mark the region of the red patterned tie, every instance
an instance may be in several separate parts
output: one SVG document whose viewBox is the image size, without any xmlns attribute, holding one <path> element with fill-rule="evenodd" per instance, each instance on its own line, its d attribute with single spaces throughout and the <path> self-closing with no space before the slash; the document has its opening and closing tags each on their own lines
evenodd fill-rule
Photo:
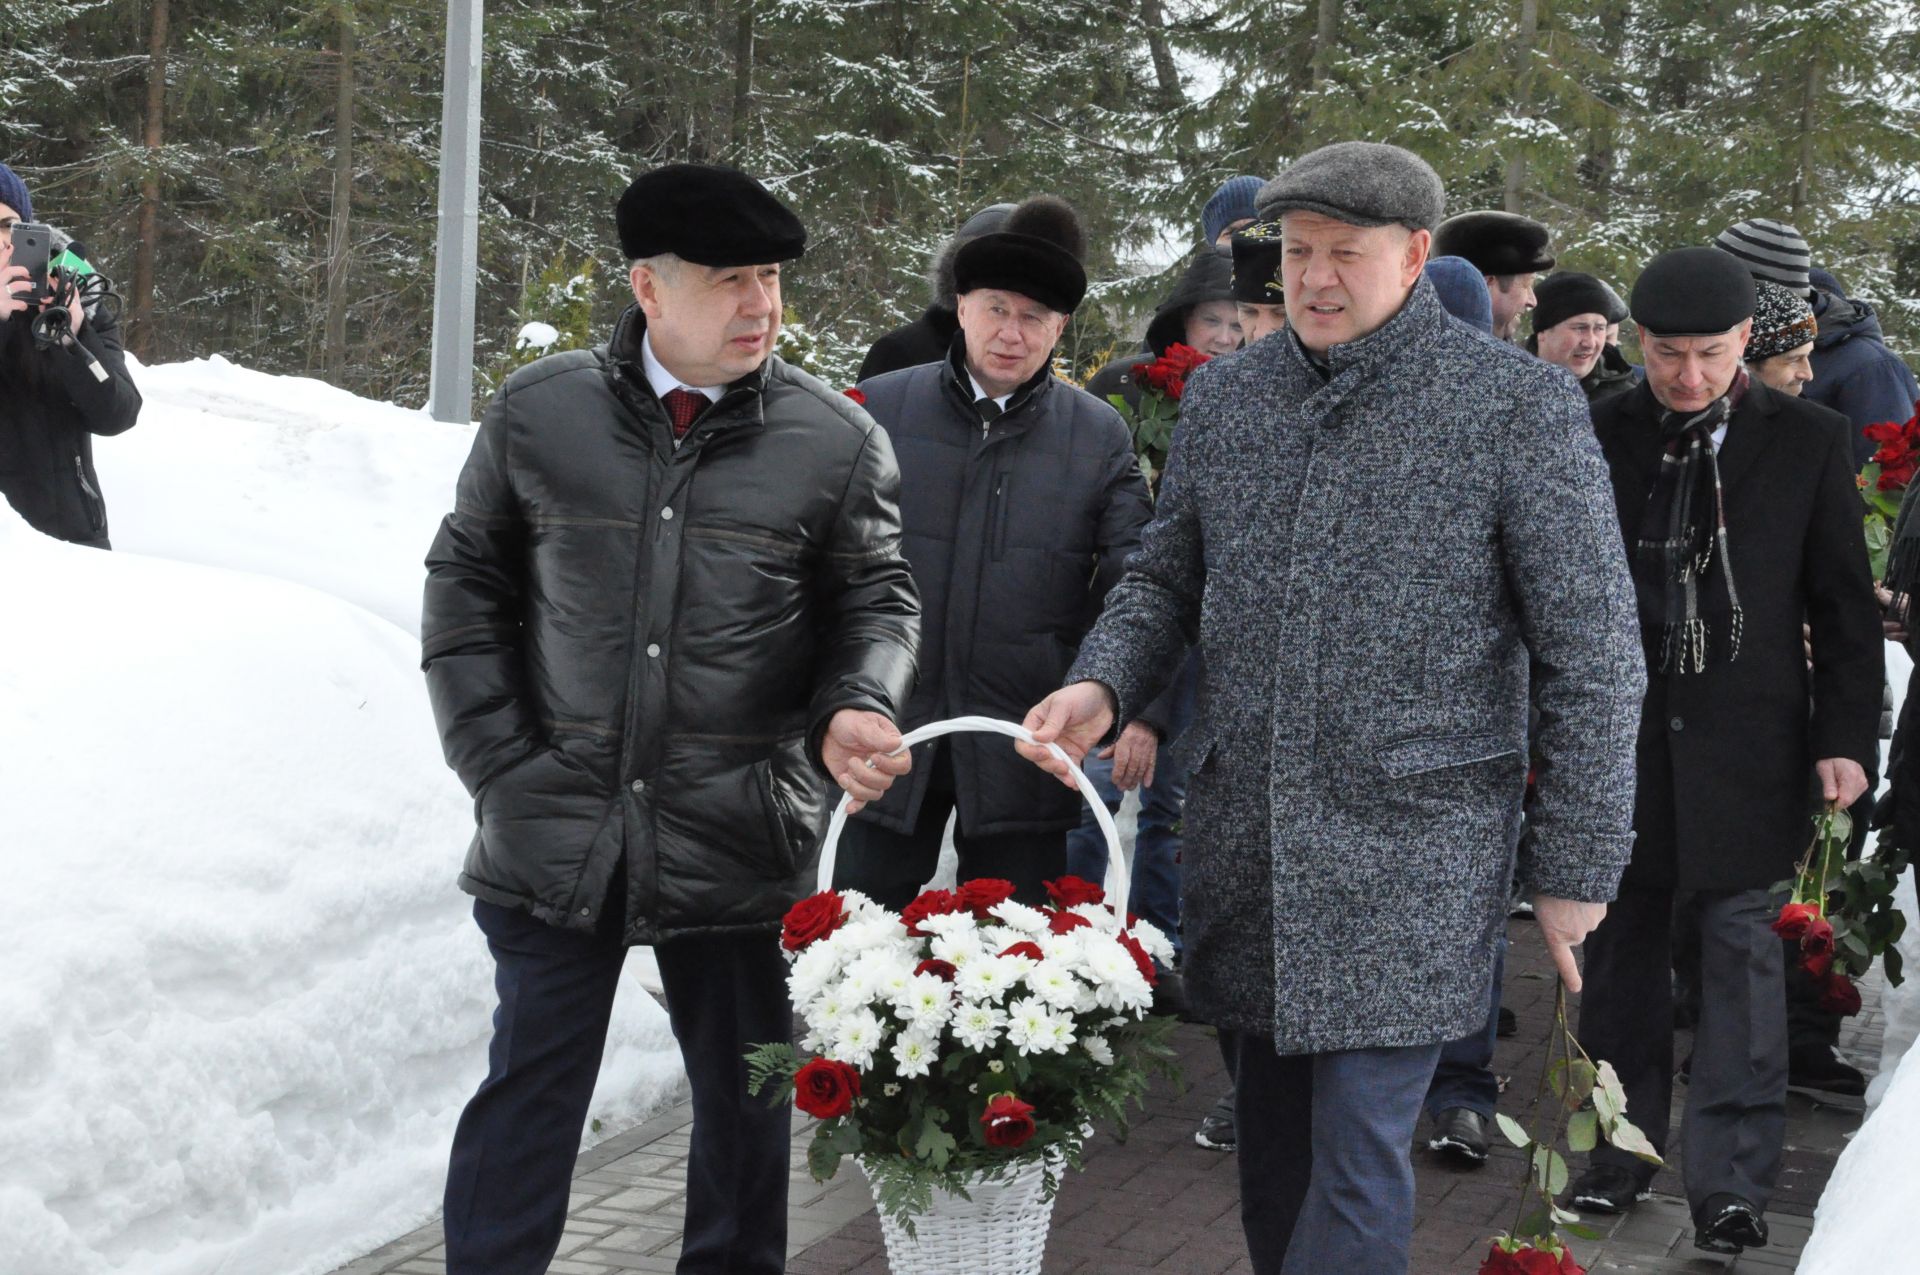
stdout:
<svg viewBox="0 0 1920 1275">
<path fill-rule="evenodd" d="M 668 412 L 676 440 L 683 438 L 695 420 L 709 405 L 709 401 L 704 395 L 681 388 L 675 388 L 666 394 L 662 401 Z"/>
</svg>

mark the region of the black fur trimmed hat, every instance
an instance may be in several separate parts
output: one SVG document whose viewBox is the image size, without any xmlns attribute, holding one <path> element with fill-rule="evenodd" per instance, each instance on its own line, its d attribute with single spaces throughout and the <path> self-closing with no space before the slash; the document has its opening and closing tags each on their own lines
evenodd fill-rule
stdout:
<svg viewBox="0 0 1920 1275">
<path fill-rule="evenodd" d="M 1498 211 L 1482 211 L 1459 214 L 1443 222 L 1435 233 L 1432 255 L 1456 255 L 1469 261 L 1485 275 L 1504 276 L 1551 271 L 1556 261 L 1549 251 L 1550 231 L 1544 224 L 1519 215 Z"/>
<path fill-rule="evenodd" d="M 1049 195 L 1031 197 L 1011 211 L 1002 230 L 974 238 L 961 247 L 954 264 L 955 294 L 960 295 L 982 288 L 994 288 L 1023 295 L 1059 313 L 1071 314 L 1085 297 L 1088 283 L 1083 263 L 1086 250 L 1086 235 L 1076 212 L 1065 200 Z"/>
<path fill-rule="evenodd" d="M 1280 222 L 1275 220 L 1254 223 L 1235 233 L 1231 241 L 1232 259 L 1232 291 L 1236 301 L 1251 304 L 1279 305 L 1284 303 L 1284 284 L 1282 276 L 1283 245 Z"/>
<path fill-rule="evenodd" d="M 637 176 L 617 202 L 616 223 L 623 253 L 630 260 L 670 253 L 696 265 L 718 268 L 781 263 L 803 255 L 807 232 L 797 216 L 756 180 L 735 168 L 676 162 Z"/>
</svg>

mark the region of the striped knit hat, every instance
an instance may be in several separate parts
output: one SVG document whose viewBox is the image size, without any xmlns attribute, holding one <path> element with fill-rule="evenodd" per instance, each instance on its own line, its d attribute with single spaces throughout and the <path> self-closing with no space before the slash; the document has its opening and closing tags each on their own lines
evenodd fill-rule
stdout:
<svg viewBox="0 0 1920 1275">
<path fill-rule="evenodd" d="M 1810 247 L 1797 229 L 1783 222 L 1757 218 L 1735 223 L 1717 236 L 1712 245 L 1742 259 L 1755 279 L 1780 284 L 1804 296 L 1810 293 L 1809 271 L 1811 264 Z"/>
</svg>

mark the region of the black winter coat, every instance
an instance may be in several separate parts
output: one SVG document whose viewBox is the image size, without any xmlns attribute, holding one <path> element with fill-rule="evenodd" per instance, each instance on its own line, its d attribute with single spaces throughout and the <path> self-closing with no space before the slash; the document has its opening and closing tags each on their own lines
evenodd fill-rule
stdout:
<svg viewBox="0 0 1920 1275">
<path fill-rule="evenodd" d="M 84 355 L 67 348 L 30 352 L 43 373 L 36 385 L 24 385 L 0 368 L 0 492 L 28 523 L 45 534 L 75 543 L 110 548 L 106 508 L 93 459 L 91 437 L 119 435 L 136 423 L 142 400 L 127 370 L 117 323 L 104 309 L 83 321 L 77 340 L 108 375 L 105 381 L 97 379 Z"/>
<path fill-rule="evenodd" d="M 1738 660 L 1685 676 L 1650 672 L 1637 744 L 1636 842 L 1623 887 L 1735 890 L 1763 888 L 1788 877 L 1811 837 L 1809 785 L 1815 760 L 1843 756 L 1874 770 L 1883 672 L 1883 642 L 1866 553 L 1851 448 L 1852 426 L 1835 412 L 1771 390 L 1754 379 L 1732 417 L 1720 456 L 1730 556 L 1745 620 Z M 1611 472 L 1618 515 L 1630 555 L 1661 458 L 1658 403 L 1645 383 L 1592 407 L 1596 431 Z M 1724 589 L 1717 556 L 1700 595 L 1720 599 Z M 1815 667 L 1809 674 L 1800 633 L 1803 621 L 1811 626 Z M 1643 630 L 1651 670 L 1659 635 Z"/>
<path fill-rule="evenodd" d="M 448 515 L 430 551 L 423 617 L 424 668 L 447 759 L 474 797 L 478 829 L 459 882 L 467 892 L 572 930 L 595 930 L 613 873 L 626 870 L 625 942 L 656 943 L 683 933 L 769 930 L 813 884 L 813 863 L 833 796 L 817 752 L 827 719 L 848 706 L 897 715 L 912 681 L 919 606 L 899 545 L 898 472 L 887 438 L 852 401 L 776 358 L 730 387 L 675 448 L 668 417 L 646 382 L 639 349 L 644 317 L 630 309 L 609 346 L 549 356 L 513 374 L 487 410 Z"/>
<path fill-rule="evenodd" d="M 884 335 L 873 344 L 858 370 L 857 381 L 864 381 L 890 372 L 941 360 L 946 354 L 958 329 L 957 311 L 951 303 L 935 302 L 917 319 Z"/>
<path fill-rule="evenodd" d="M 1150 515 L 1150 499 L 1125 426 L 1111 407 L 1045 371 L 1014 393 L 1003 416 L 983 428 L 957 342 L 946 360 L 862 382 L 868 412 L 887 430 L 900 463 L 904 550 L 924 606 L 919 678 L 902 727 L 968 713 L 1021 721 L 1033 705 L 1059 686 Z M 1080 819 L 1080 796 L 1019 757 L 1006 738 L 968 733 L 932 742 L 925 749 L 951 747 L 962 829 L 974 836 L 1071 828 Z M 860 816 L 896 830 L 909 830 L 917 820 L 931 767 L 918 757 L 914 771 Z"/>
</svg>

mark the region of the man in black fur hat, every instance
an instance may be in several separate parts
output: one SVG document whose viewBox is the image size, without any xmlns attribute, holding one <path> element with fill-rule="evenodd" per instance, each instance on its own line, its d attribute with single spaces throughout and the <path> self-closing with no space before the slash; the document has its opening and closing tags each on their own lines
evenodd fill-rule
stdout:
<svg viewBox="0 0 1920 1275">
<path fill-rule="evenodd" d="M 1002 230 L 970 240 L 955 256 L 958 332 L 944 359 L 860 382 L 867 411 L 887 430 L 901 466 L 903 543 L 924 607 L 918 682 L 901 723 L 903 729 L 966 713 L 1019 720 L 1029 703 L 1057 686 L 1150 515 L 1149 498 L 1125 424 L 1107 403 L 1052 375 L 1052 352 L 1085 293 L 1084 234 L 1070 205 L 1043 195 L 1017 206 Z M 835 885 L 859 889 L 892 908 L 908 902 L 935 871 L 948 816 L 957 806 L 960 878 L 995 877 L 1012 881 L 1024 902 L 1045 902 L 1043 882 L 1064 872 L 1067 833 L 1079 822 L 1081 799 L 1020 759 L 1005 738 L 972 734 L 937 739 L 917 750 L 911 774 L 846 826 Z"/>
<path fill-rule="evenodd" d="M 862 362 L 856 380 L 866 380 L 896 370 L 938 360 L 944 356 L 958 327 L 957 306 L 953 273 L 958 250 L 972 239 L 1001 229 L 1015 206 L 1010 203 L 995 203 L 973 214 L 937 251 L 927 272 L 933 295 L 922 316 L 876 339 Z"/>
<path fill-rule="evenodd" d="M 1473 264 L 1484 275 L 1492 297 L 1495 336 L 1505 341 L 1516 341 L 1520 318 L 1536 305 L 1533 283 L 1535 274 L 1553 269 L 1555 258 L 1549 253 L 1550 231 L 1543 224 L 1519 215 L 1497 211 L 1481 211 L 1459 214 L 1442 223 L 1434 234 L 1433 256 L 1460 256 Z"/>
</svg>

